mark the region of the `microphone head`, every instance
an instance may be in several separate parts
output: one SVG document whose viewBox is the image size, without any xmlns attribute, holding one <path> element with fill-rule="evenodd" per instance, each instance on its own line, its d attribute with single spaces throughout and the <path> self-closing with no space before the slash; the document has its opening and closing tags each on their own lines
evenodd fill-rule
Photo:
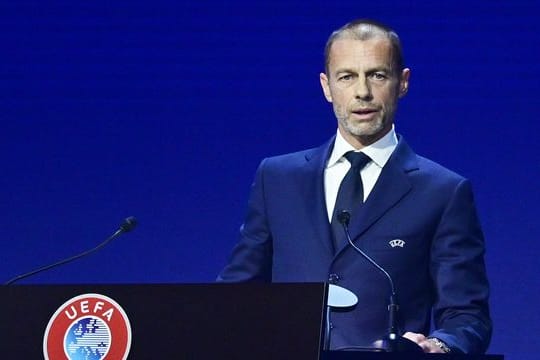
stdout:
<svg viewBox="0 0 540 360">
<path fill-rule="evenodd" d="M 346 210 L 343 210 L 339 212 L 337 216 L 338 221 L 343 225 L 348 226 L 351 217 L 350 213 Z"/>
<path fill-rule="evenodd" d="M 120 226 L 120 230 L 123 232 L 128 232 L 132 230 L 136 227 L 137 223 L 137 219 L 135 217 L 131 216 L 127 218 L 124 221 Z"/>
</svg>

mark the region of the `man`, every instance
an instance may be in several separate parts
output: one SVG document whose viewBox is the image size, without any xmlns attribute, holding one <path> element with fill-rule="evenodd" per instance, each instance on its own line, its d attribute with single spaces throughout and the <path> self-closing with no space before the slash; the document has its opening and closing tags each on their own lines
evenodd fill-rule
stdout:
<svg viewBox="0 0 540 360">
<path fill-rule="evenodd" d="M 263 160 L 256 174 L 239 243 L 217 280 L 226 282 L 247 281 L 302 282 L 327 281 L 352 290 L 359 298 L 358 306 L 349 312 L 332 313 L 331 349 L 355 346 L 366 346 L 385 335 L 388 316 L 387 301 L 390 292 L 387 280 L 346 241 L 337 215 L 344 210 L 351 216 L 349 225 L 352 241 L 392 275 L 400 299 L 399 322 L 405 337 L 415 342 L 426 352 L 483 353 L 488 346 L 491 334 L 491 322 L 488 309 L 488 286 L 484 263 L 484 240 L 477 216 L 469 181 L 433 162 L 417 155 L 394 130 L 394 118 L 398 99 L 407 94 L 411 70 L 404 67 L 400 41 L 396 33 L 385 26 L 369 20 L 356 20 L 334 32 L 327 41 L 325 73 L 319 75 L 325 98 L 332 104 L 338 123 L 337 135 L 327 143 L 317 148 Z M 435 329 L 430 333 L 431 314 Z"/>
</svg>

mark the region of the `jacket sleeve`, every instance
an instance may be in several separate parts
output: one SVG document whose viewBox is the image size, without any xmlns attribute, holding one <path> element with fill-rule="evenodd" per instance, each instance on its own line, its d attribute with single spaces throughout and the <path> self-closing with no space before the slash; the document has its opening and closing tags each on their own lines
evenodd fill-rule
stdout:
<svg viewBox="0 0 540 360">
<path fill-rule="evenodd" d="M 433 310 L 435 330 L 430 336 L 438 338 L 447 344 L 452 351 L 460 353 L 484 353 L 489 345 L 492 329 L 488 305 L 489 289 L 484 260 L 484 239 L 476 211 L 470 182 L 464 179 L 457 185 L 453 194 L 450 199 L 439 224 L 432 245 L 430 269 L 436 296 Z"/>
<path fill-rule="evenodd" d="M 264 181 L 264 168 L 266 160 L 263 160 L 257 170 L 249 198 L 247 213 L 244 223 L 240 229 L 240 240 L 233 250 L 228 263 L 218 276 L 217 281 L 223 282 L 261 281 L 271 282 L 272 258 L 272 238 L 267 219 L 265 204 Z"/>
</svg>

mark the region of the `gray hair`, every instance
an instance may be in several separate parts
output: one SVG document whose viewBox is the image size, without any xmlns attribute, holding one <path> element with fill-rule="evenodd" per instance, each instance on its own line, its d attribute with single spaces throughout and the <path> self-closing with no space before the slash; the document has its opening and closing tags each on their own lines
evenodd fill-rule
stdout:
<svg viewBox="0 0 540 360">
<path fill-rule="evenodd" d="M 383 24 L 369 19 L 358 19 L 348 23 L 331 34 L 327 41 L 324 54 L 325 58 L 325 71 L 328 75 L 328 71 L 330 60 L 330 53 L 332 45 L 335 41 L 341 39 L 368 40 L 374 38 L 385 38 L 389 40 L 392 48 L 393 66 L 393 70 L 400 74 L 404 67 L 404 60 L 401 42 L 397 33 L 390 28 Z"/>
</svg>

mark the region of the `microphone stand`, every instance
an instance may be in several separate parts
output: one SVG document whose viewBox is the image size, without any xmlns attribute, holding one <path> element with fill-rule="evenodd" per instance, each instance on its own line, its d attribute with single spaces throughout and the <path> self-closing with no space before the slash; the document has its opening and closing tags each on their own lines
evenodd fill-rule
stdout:
<svg viewBox="0 0 540 360">
<path fill-rule="evenodd" d="M 386 276 L 390 284 L 391 292 L 388 308 L 389 318 L 388 335 L 382 340 L 383 348 L 388 352 L 410 352 L 423 353 L 422 349 L 417 344 L 410 340 L 400 336 L 397 321 L 397 315 L 399 308 L 396 291 L 393 280 L 389 273 L 358 247 L 353 242 L 349 233 L 348 226 L 350 219 L 350 213 L 344 209 L 338 215 L 338 221 L 342 224 L 348 243 L 370 263 Z"/>
<path fill-rule="evenodd" d="M 120 235 L 127 232 L 131 231 L 137 224 L 137 220 L 133 217 L 127 217 L 124 221 L 116 231 L 116 232 L 104 241 L 94 248 L 73 256 L 66 259 L 61 260 L 52 264 L 41 267 L 32 271 L 15 277 L 3 284 L 5 285 L 10 285 L 20 280 L 50 269 L 73 261 L 97 251 L 106 245 L 111 241 Z"/>
</svg>

